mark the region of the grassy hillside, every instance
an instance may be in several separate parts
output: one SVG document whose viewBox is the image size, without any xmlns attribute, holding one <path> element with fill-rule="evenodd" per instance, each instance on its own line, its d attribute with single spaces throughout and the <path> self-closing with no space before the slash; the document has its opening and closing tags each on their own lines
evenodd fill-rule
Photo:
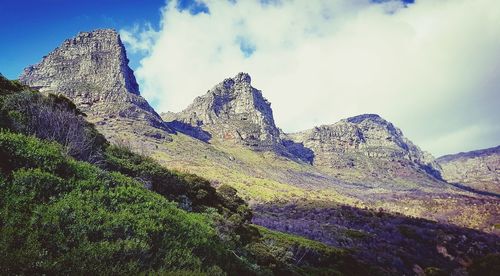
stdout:
<svg viewBox="0 0 500 276">
<path fill-rule="evenodd" d="M 1 275 L 26 274 L 114 274 L 167 273 L 202 275 L 301 275 L 314 273 L 319 275 L 346 274 L 366 274 L 366 265 L 359 265 L 349 252 L 289 235 L 280 234 L 251 225 L 252 211 L 229 185 L 220 185 L 216 191 L 207 180 L 192 174 L 169 170 L 149 158 L 138 155 L 123 147 L 111 146 L 67 99 L 55 95 L 44 96 L 23 86 L 0 77 L 0 271 Z"/>
<path fill-rule="evenodd" d="M 443 182 L 424 185 L 409 180 L 404 183 L 380 184 L 368 182 L 346 182 L 304 163 L 295 162 L 270 152 L 256 152 L 240 146 L 216 141 L 206 143 L 180 133 L 172 135 L 173 141 L 159 144 L 147 142 L 135 150 L 144 152 L 165 166 L 205 177 L 215 184 L 227 184 L 237 189 L 240 196 L 252 204 L 262 204 L 279 202 L 292 203 L 308 201 L 315 202 L 323 202 L 320 208 L 325 206 L 325 201 L 334 204 L 342 204 L 362 208 L 383 209 L 387 211 L 417 217 L 431 219 L 438 222 L 478 229 L 489 232 L 497 232 L 495 225 L 499 223 L 498 216 L 500 209 L 496 198 L 486 197 L 455 188 Z"/>
</svg>

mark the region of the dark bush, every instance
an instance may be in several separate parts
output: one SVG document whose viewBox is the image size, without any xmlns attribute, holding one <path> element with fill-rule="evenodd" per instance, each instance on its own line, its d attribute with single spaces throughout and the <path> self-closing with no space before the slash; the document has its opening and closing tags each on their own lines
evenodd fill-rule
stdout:
<svg viewBox="0 0 500 276">
<path fill-rule="evenodd" d="M 13 131 L 35 136 L 42 139 L 55 141 L 61 144 L 67 153 L 77 159 L 92 162 L 98 162 L 102 160 L 102 151 L 107 143 L 104 137 L 95 130 L 94 126 L 88 123 L 82 114 L 71 101 L 62 96 L 58 96 L 54 95 L 44 96 L 37 92 L 29 91 L 22 91 L 5 97 L 2 104 L 1 108 L 5 118 L 6 126 Z"/>
<path fill-rule="evenodd" d="M 468 270 L 471 276 L 495 276 L 500 275 L 500 253 L 493 253 L 477 259 L 473 263 Z"/>
</svg>

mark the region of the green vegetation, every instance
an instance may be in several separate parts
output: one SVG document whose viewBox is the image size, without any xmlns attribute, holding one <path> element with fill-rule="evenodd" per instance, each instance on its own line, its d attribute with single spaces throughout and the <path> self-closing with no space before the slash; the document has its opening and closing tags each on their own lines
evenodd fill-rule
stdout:
<svg viewBox="0 0 500 276">
<path fill-rule="evenodd" d="M 137 273 L 143 271 L 154 271 L 188 269 L 201 271 L 216 265 L 219 259 L 227 253 L 217 237 L 216 232 L 206 215 L 186 212 L 160 195 L 144 189 L 142 183 L 118 173 L 104 171 L 90 164 L 74 160 L 62 154 L 62 148 L 54 143 L 44 142 L 32 137 L 6 132 L 0 132 L 1 156 L 11 161 L 7 167 L 2 162 L 1 220 L 0 265 L 3 274 L 44 272 L 49 273 Z"/>
<path fill-rule="evenodd" d="M 245 201 L 238 196 L 235 189 L 227 185 L 214 189 L 209 181 L 195 175 L 168 170 L 149 158 L 135 154 L 124 148 L 109 145 L 93 126 L 84 120 L 84 115 L 66 98 L 52 95 L 44 96 L 17 83 L 0 77 L 0 274 L 132 274 L 147 273 L 171 275 L 237 275 L 302 274 L 335 275 L 345 270 L 343 264 L 350 258 L 346 252 L 304 239 L 271 231 L 250 225 L 252 213 Z"/>
<path fill-rule="evenodd" d="M 280 232 L 272 231 L 266 228 L 259 226 L 254 226 L 258 229 L 262 236 L 257 242 L 250 243 L 247 247 L 259 264 L 265 264 L 269 267 L 273 267 L 277 270 L 283 269 L 304 275 L 341 275 L 346 272 L 349 275 L 379 275 L 379 271 L 371 266 L 363 265 L 352 258 L 348 250 L 331 247 L 319 242 Z"/>
</svg>

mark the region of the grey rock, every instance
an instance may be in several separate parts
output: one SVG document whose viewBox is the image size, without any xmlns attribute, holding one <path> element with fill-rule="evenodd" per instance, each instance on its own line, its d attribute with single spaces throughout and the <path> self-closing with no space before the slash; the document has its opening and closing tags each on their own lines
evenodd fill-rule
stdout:
<svg viewBox="0 0 500 276">
<path fill-rule="evenodd" d="M 493 193 L 500 194 L 500 146 L 486 149 L 443 156 L 438 158 L 437 162 L 441 165 L 443 178 L 452 183 L 459 183 L 480 191 L 492 192 Z"/>
<path fill-rule="evenodd" d="M 358 170 L 361 174 L 368 173 L 375 175 L 385 175 L 387 170 L 395 172 L 391 176 L 400 174 L 405 175 L 407 170 L 417 171 L 439 178 L 439 166 L 431 155 L 423 151 L 403 135 L 402 131 L 386 120 L 375 114 L 365 114 L 341 120 L 333 125 L 323 125 L 301 132 L 286 135 L 293 141 L 301 144 L 306 148 L 311 149 L 314 155 L 313 160 L 313 165 L 326 168 Z"/>
<path fill-rule="evenodd" d="M 245 73 L 239 73 L 235 77 L 226 79 L 212 88 L 204 95 L 196 98 L 193 103 L 181 112 L 175 114 L 171 113 L 165 113 L 163 119 L 170 122 L 169 125 L 182 132 L 187 133 L 201 140 L 213 140 L 228 141 L 248 146 L 256 150 L 279 150 L 283 148 L 279 130 L 275 124 L 270 103 L 263 97 L 262 92 L 251 86 L 251 77 Z"/>
<path fill-rule="evenodd" d="M 59 47 L 43 58 L 41 62 L 33 66 L 26 68 L 20 77 L 20 81 L 25 84 L 37 89 L 43 93 L 61 94 L 72 100 L 80 110 L 88 115 L 88 120 L 96 124 L 98 128 L 111 140 L 117 132 L 128 131 L 144 134 L 150 134 L 149 137 L 169 140 L 169 129 L 165 125 L 160 117 L 140 94 L 139 87 L 132 70 L 128 65 L 128 60 L 124 46 L 116 30 L 104 29 L 79 33 L 76 37 L 66 40 Z"/>
</svg>

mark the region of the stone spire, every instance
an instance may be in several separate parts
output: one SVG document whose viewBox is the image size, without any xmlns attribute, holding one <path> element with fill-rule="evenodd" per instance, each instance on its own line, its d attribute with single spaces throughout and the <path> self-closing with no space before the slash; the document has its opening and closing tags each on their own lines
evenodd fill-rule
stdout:
<svg viewBox="0 0 500 276">
<path fill-rule="evenodd" d="M 280 132 L 276 126 L 274 120 L 271 105 L 263 96 L 261 91 L 251 86 L 251 77 L 246 73 L 238 73 L 235 77 L 226 79 L 212 88 L 204 95 L 196 98 L 193 103 L 180 113 L 174 114 L 169 114 L 168 118 L 164 117 L 165 120 L 172 121 L 177 129 L 197 128 L 208 134 L 211 139 L 230 141 L 252 147 L 257 150 L 268 150 L 273 149 L 277 146 L 281 147 Z"/>
</svg>

